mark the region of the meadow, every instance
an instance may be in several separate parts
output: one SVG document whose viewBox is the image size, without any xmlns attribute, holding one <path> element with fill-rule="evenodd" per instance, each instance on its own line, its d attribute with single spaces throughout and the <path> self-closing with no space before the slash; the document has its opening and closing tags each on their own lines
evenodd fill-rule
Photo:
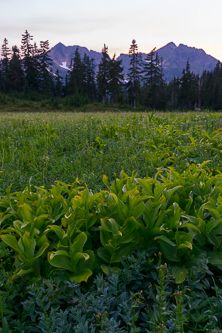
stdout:
<svg viewBox="0 0 222 333">
<path fill-rule="evenodd" d="M 152 176 L 161 168 L 172 166 L 181 173 L 188 165 L 193 163 L 197 164 L 210 159 L 209 168 L 213 170 L 221 170 L 221 141 L 222 121 L 221 114 L 209 113 L 161 113 L 108 113 L 56 113 L 52 112 L 44 113 L 11 113 L 0 113 L 0 168 L 1 194 L 12 182 L 15 190 L 22 190 L 27 184 L 30 177 L 33 185 L 43 185 L 48 187 L 58 180 L 70 183 L 74 181 L 77 177 L 87 183 L 88 187 L 95 191 L 103 187 L 102 178 L 103 174 L 107 175 L 110 180 L 114 180 L 114 174 L 119 174 L 123 169 L 128 175 L 135 171 L 139 177 Z"/>
<path fill-rule="evenodd" d="M 1 233 L 0 237 L 1 271 L 0 311 L 2 332 L 108 332 L 219 332 L 222 328 L 221 316 L 222 300 L 222 218 L 222 114 L 207 112 L 166 113 L 108 112 L 0 112 L 0 215 Z"/>
</svg>

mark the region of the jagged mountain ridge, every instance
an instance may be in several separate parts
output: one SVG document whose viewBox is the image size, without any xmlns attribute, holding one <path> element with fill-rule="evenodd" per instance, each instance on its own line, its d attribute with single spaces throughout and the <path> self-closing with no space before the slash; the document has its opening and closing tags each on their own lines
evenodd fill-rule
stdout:
<svg viewBox="0 0 222 333">
<path fill-rule="evenodd" d="M 191 72 L 192 71 L 196 74 L 201 75 L 204 70 L 211 71 L 214 69 L 218 61 L 218 60 L 210 55 L 206 54 L 204 50 L 191 47 L 181 44 L 177 47 L 172 41 L 157 50 L 159 57 L 163 57 L 163 65 L 164 79 L 170 81 L 174 77 L 182 77 L 182 71 L 185 67 L 188 59 L 190 63 Z M 74 56 L 74 52 L 78 46 L 81 57 L 86 53 L 90 58 L 94 58 L 94 62 L 97 67 L 100 62 L 102 55 L 101 53 L 77 45 L 71 46 L 66 46 L 61 43 L 59 43 L 51 49 L 50 55 L 53 60 L 53 64 L 52 67 L 54 72 L 58 68 L 61 75 L 64 77 L 68 70 L 71 60 Z M 124 72 L 125 78 L 127 78 L 127 74 L 130 63 L 130 59 L 128 54 L 122 54 L 116 59 L 122 60 L 122 65 L 124 68 Z M 141 52 L 142 59 L 145 59 L 147 54 Z"/>
</svg>

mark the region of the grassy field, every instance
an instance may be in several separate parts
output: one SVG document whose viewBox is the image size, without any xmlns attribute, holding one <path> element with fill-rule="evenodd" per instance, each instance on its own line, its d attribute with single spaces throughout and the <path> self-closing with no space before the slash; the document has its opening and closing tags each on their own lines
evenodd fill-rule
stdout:
<svg viewBox="0 0 222 333">
<path fill-rule="evenodd" d="M 221 114 L 205 113 L 154 113 L 111 113 L 107 112 L 101 113 L 59 113 L 51 112 L 45 113 L 11 112 L 9 113 L 0 113 L 0 168 L 1 194 L 12 182 L 15 190 L 24 188 L 30 178 L 32 178 L 32 184 L 50 186 L 55 180 L 59 180 L 70 183 L 78 177 L 87 183 L 90 188 L 97 190 L 102 187 L 102 175 L 105 174 L 111 179 L 123 169 L 126 173 L 130 174 L 134 171 L 141 177 L 154 175 L 158 169 L 173 166 L 179 171 L 183 171 L 187 164 L 195 163 L 197 164 L 210 159 L 209 167 L 213 170 L 222 170 L 221 161 L 222 152 L 221 147 L 222 119 Z"/>
</svg>

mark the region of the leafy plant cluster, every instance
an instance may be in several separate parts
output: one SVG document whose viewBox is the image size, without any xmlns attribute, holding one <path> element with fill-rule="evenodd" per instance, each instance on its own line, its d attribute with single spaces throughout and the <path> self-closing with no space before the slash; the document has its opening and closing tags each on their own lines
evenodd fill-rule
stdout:
<svg viewBox="0 0 222 333">
<path fill-rule="evenodd" d="M 1 244 L 2 250 L 11 249 L 10 255 L 6 254 L 6 263 L 14 257 L 14 263 L 11 262 L 14 272 L 12 279 L 23 274 L 29 277 L 43 277 L 48 278 L 56 270 L 65 270 L 71 281 L 86 282 L 93 273 L 101 269 L 106 273 L 110 270 L 118 272 L 121 268 L 121 259 L 135 249 L 140 250 L 146 250 L 150 257 L 161 252 L 166 263 L 170 264 L 176 283 L 183 283 L 189 271 L 199 266 L 199 259 L 204 256 L 208 265 L 215 271 L 221 270 L 222 266 L 221 238 L 222 228 L 221 212 L 222 208 L 222 178 L 220 173 L 214 176 L 204 169 L 205 162 L 200 167 L 191 166 L 181 174 L 175 171 L 172 167 L 156 174 L 154 178 L 137 178 L 134 174 L 130 177 L 122 171 L 119 178 L 114 179 L 110 187 L 107 176 L 103 176 L 103 181 L 108 189 L 94 194 L 77 181 L 70 185 L 59 182 L 48 191 L 41 187 L 37 187 L 34 193 L 29 184 L 24 191 L 11 193 L 8 187 L 7 196 L 0 201 L 1 213 Z"/>
</svg>

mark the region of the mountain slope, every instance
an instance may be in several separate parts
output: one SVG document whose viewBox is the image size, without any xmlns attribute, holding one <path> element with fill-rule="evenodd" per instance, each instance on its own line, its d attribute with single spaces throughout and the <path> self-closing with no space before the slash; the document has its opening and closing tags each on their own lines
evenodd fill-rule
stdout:
<svg viewBox="0 0 222 333">
<path fill-rule="evenodd" d="M 211 71 L 214 69 L 218 61 L 218 60 L 209 55 L 206 54 L 204 50 L 193 47 L 189 47 L 185 45 L 181 44 L 177 47 L 174 43 L 171 42 L 158 50 L 159 57 L 163 57 L 163 62 L 164 74 L 165 78 L 169 81 L 173 78 L 173 76 L 177 77 L 181 77 L 183 68 L 185 68 L 187 60 L 189 60 L 191 71 L 197 74 L 201 75 L 204 70 Z"/>
<path fill-rule="evenodd" d="M 215 67 L 218 61 L 218 60 L 211 56 L 206 54 L 204 50 L 193 47 L 189 47 L 185 45 L 181 44 L 178 47 L 172 42 L 157 50 L 159 57 L 163 57 L 164 80 L 170 81 L 174 77 L 182 77 L 182 71 L 185 67 L 188 59 L 190 63 L 191 72 L 192 71 L 196 74 L 202 75 L 203 70 L 212 71 Z M 89 50 L 85 47 L 77 46 L 78 45 L 70 46 L 66 46 L 61 43 L 59 43 L 51 49 L 50 55 L 53 60 L 53 72 L 58 68 L 61 76 L 62 74 L 63 78 L 67 72 L 75 51 L 77 47 L 78 47 L 82 58 L 85 52 L 90 58 L 94 58 L 94 61 L 97 66 L 100 62 L 102 55 L 101 53 L 91 50 Z M 127 74 L 130 63 L 130 59 L 128 54 L 121 54 L 117 59 L 122 59 L 122 65 L 124 68 L 124 72 L 125 78 L 127 78 Z M 146 54 L 141 52 L 142 59 L 146 59 Z"/>
</svg>

